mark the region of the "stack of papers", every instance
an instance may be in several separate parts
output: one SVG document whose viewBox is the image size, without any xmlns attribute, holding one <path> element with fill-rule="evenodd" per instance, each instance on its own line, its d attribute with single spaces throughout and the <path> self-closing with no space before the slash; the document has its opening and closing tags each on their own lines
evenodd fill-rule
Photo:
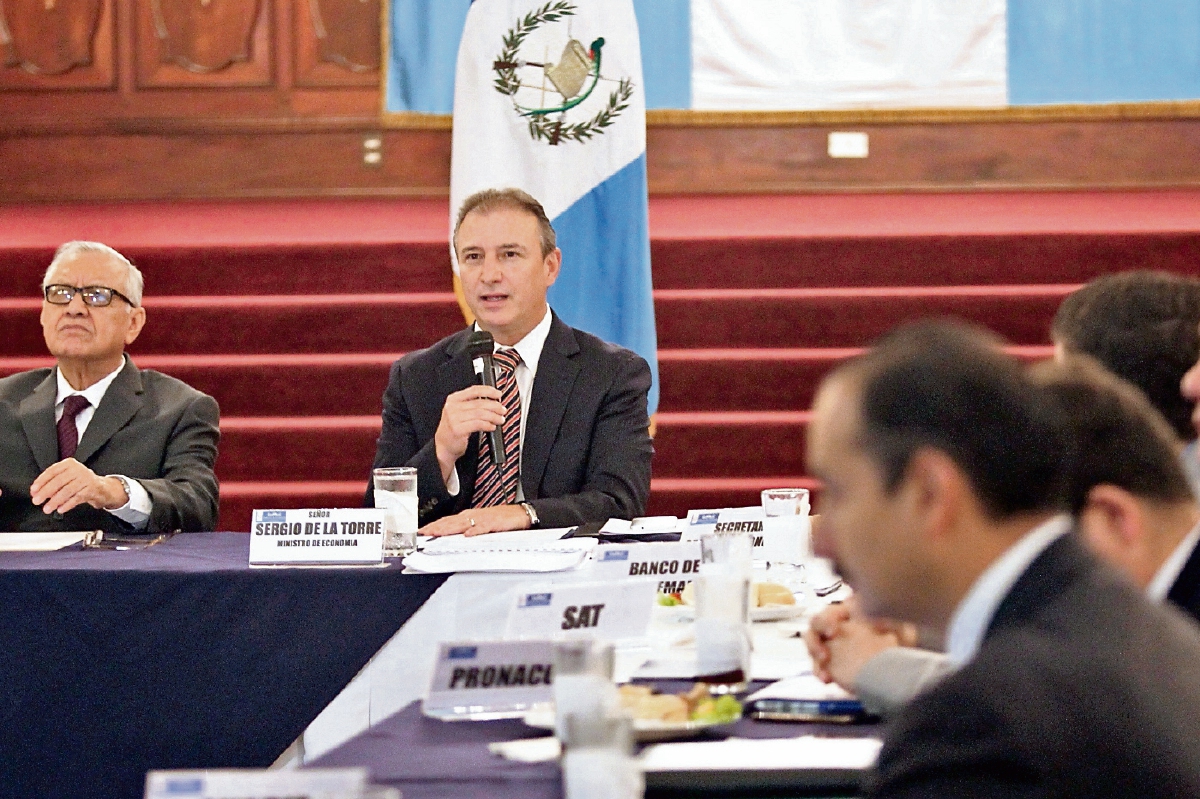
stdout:
<svg viewBox="0 0 1200 799">
<path fill-rule="evenodd" d="M 89 533 L 85 532 L 48 532 L 44 533 L 0 533 L 0 551 L 8 552 L 21 551 L 52 551 L 61 549 L 83 541 Z"/>
<path fill-rule="evenodd" d="M 525 572 L 542 573 L 572 570 L 581 566 L 598 543 L 593 537 L 562 539 L 572 528 L 553 529 L 521 531 L 487 534 L 469 538 L 457 535 L 428 540 L 422 550 L 407 556 L 403 561 L 406 572 L 421 573 L 493 572 Z"/>
<path fill-rule="evenodd" d="M 881 747 L 881 740 L 873 738 L 823 738 L 812 735 L 791 739 L 730 739 L 718 742 L 698 742 L 659 744 L 648 747 L 641 755 L 641 764 L 646 772 L 682 771 L 687 772 L 708 771 L 845 770 L 862 771 L 873 766 Z"/>
</svg>

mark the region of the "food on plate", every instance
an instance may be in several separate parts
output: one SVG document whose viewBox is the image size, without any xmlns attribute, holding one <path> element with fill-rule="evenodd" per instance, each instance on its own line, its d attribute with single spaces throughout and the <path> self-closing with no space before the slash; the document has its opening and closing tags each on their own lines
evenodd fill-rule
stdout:
<svg viewBox="0 0 1200 799">
<path fill-rule="evenodd" d="M 752 604 L 755 607 L 795 605 L 795 598 L 791 591 L 785 586 L 777 583 L 768 582 L 752 583 L 751 589 L 752 593 Z"/>
<path fill-rule="evenodd" d="M 706 683 L 695 683 L 688 692 L 677 694 L 656 694 L 650 686 L 626 684 L 619 687 L 619 694 L 622 705 L 637 720 L 671 723 L 682 723 L 690 721 L 709 723 L 723 723 L 733 721 L 741 717 L 741 705 L 734 697 L 726 695 L 716 698 L 710 697 Z"/>
<path fill-rule="evenodd" d="M 783 585 L 771 582 L 756 582 L 751 584 L 751 607 L 756 608 L 766 607 L 789 606 L 797 604 L 795 598 L 790 589 Z M 659 595 L 658 604 L 669 606 L 680 605 L 695 605 L 695 592 L 694 583 L 689 583 L 680 593 Z"/>
</svg>

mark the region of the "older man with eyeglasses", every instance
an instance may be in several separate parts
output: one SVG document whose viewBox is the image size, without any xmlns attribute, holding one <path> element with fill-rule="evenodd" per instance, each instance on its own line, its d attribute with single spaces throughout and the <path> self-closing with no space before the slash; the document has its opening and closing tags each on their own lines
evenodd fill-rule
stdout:
<svg viewBox="0 0 1200 799">
<path fill-rule="evenodd" d="M 43 304 L 40 318 L 47 347 L 58 366 L 28 371 L 0 379 L 0 531 L 64 531 L 103 530 L 114 533 L 212 530 L 218 518 L 218 486 L 213 470 L 219 436 L 217 401 L 180 381 L 154 371 L 138 369 L 123 351 L 136 339 L 147 319 L 142 303 L 143 278 L 139 270 L 113 248 L 94 242 L 73 241 L 59 247 L 43 279 Z"/>
</svg>

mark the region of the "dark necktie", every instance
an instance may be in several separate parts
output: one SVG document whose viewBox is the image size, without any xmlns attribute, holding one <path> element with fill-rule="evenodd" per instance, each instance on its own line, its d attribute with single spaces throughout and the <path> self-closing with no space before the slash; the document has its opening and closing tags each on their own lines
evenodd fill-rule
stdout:
<svg viewBox="0 0 1200 799">
<path fill-rule="evenodd" d="M 519 477 L 520 459 L 520 441 L 521 401 L 515 378 L 515 370 L 521 359 L 515 349 L 496 351 L 494 358 L 497 367 L 496 384 L 502 395 L 502 401 L 506 409 L 503 433 L 506 458 L 504 466 L 497 470 L 492 458 L 489 436 L 482 435 L 478 462 L 480 466 L 472 503 L 473 508 L 515 503 Z"/>
<path fill-rule="evenodd" d="M 57 424 L 57 434 L 60 459 L 72 458 L 76 453 L 79 441 L 79 435 L 75 420 L 78 414 L 90 405 L 88 399 L 81 395 L 71 395 L 64 399 L 63 413 Z"/>
</svg>

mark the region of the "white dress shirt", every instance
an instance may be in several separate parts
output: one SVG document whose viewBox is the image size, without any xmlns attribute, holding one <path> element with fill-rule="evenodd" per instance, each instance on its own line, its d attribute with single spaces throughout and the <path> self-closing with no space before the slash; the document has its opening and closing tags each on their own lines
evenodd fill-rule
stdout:
<svg viewBox="0 0 1200 799">
<path fill-rule="evenodd" d="M 552 321 L 552 314 L 548 305 L 543 319 L 524 337 L 511 347 L 495 344 L 494 351 L 515 349 L 521 358 L 514 375 L 517 385 L 521 406 L 521 415 L 519 433 L 519 440 L 522 450 L 533 386 L 540 358 Z M 461 487 L 456 467 L 447 481 L 447 491 L 452 496 L 457 496 Z M 519 479 L 516 498 L 518 502 L 524 500 L 523 488 Z M 480 330 L 477 322 L 473 329 Z"/>
<path fill-rule="evenodd" d="M 89 405 L 79 412 L 75 418 L 75 423 L 78 433 L 78 440 L 82 441 L 84 434 L 105 394 L 125 365 L 124 360 L 119 367 L 89 387 L 81 391 L 75 390 L 64 377 L 60 370 L 56 368 L 57 392 L 55 407 L 55 417 L 56 425 L 63 415 L 65 399 L 69 396 L 80 395 L 88 399 Z M 144 487 L 136 480 L 126 477 L 129 488 L 129 496 L 126 504 L 116 509 L 107 509 L 116 517 L 130 524 L 136 529 L 144 529 L 148 523 L 152 507 L 152 502 Z"/>
<path fill-rule="evenodd" d="M 1066 515 L 1057 515 L 1029 532 L 988 566 L 972 586 L 951 617 L 947 638 L 947 655 L 956 669 L 963 666 L 973 658 L 980 647 L 986 632 L 998 607 L 1020 577 L 1045 549 L 1070 530 L 1072 525 L 1071 518 Z"/>
</svg>

